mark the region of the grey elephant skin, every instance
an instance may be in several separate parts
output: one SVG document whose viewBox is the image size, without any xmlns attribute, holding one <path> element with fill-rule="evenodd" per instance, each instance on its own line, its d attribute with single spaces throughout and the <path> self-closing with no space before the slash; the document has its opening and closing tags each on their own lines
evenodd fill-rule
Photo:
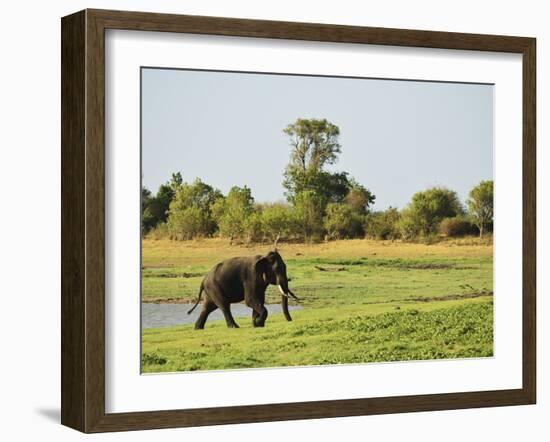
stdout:
<svg viewBox="0 0 550 442">
<path fill-rule="evenodd" d="M 280 254 L 276 251 L 270 251 L 267 255 L 263 256 L 236 257 L 225 260 L 214 266 L 204 278 L 201 283 L 197 303 L 188 311 L 189 315 L 198 305 L 204 291 L 204 300 L 202 304 L 202 310 L 195 324 L 195 329 L 203 329 L 209 314 L 218 308 L 223 312 L 228 328 L 239 328 L 231 313 L 230 304 L 245 301 L 246 305 L 252 309 L 252 322 L 254 327 L 264 327 L 268 314 L 265 304 L 265 292 L 269 284 L 276 285 L 280 288 L 283 312 L 287 322 L 292 320 L 288 310 L 288 300 L 290 295 L 299 302 L 299 299 L 289 290 L 286 266 Z"/>
</svg>

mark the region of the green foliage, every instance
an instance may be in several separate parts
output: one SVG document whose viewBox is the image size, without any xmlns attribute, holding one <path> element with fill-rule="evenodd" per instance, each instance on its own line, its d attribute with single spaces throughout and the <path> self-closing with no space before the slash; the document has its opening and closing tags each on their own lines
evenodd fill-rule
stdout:
<svg viewBox="0 0 550 442">
<path fill-rule="evenodd" d="M 226 199 L 219 198 L 216 203 L 213 212 L 217 222 L 219 231 L 221 235 L 230 238 L 231 241 L 238 238 L 243 238 L 247 227 L 247 220 L 252 214 L 254 201 L 250 189 L 245 186 L 242 188 L 235 186 L 230 189 Z"/>
<path fill-rule="evenodd" d="M 355 181 L 352 178 L 349 182 L 349 188 L 348 192 L 345 197 L 345 203 L 349 206 L 353 213 L 360 215 L 365 215 L 369 212 L 369 207 L 373 204 L 375 200 L 375 196 L 370 191 L 360 184 Z"/>
<path fill-rule="evenodd" d="M 143 186 L 142 191 L 142 233 L 146 234 L 159 224 L 164 223 L 167 221 L 169 206 L 177 189 L 182 183 L 182 177 L 180 172 L 173 173 L 170 181 L 160 186 L 155 196 L 147 189 Z"/>
<path fill-rule="evenodd" d="M 243 222 L 244 235 L 247 243 L 249 244 L 254 242 L 258 242 L 262 241 L 265 234 L 263 226 L 263 222 L 262 211 L 256 210 L 249 215 Z"/>
<path fill-rule="evenodd" d="M 291 161 L 290 166 L 306 171 L 306 170 L 321 171 L 326 164 L 334 164 L 337 160 L 337 156 L 341 151 L 341 147 L 338 141 L 340 132 L 338 127 L 324 119 L 305 119 L 299 118 L 293 123 L 288 125 L 283 131 L 290 139 L 290 143 L 292 147 Z"/>
<path fill-rule="evenodd" d="M 320 195 L 314 191 L 310 190 L 306 190 L 296 195 L 294 203 L 294 209 L 296 233 L 306 240 L 320 240 L 323 235 L 323 220 L 326 204 L 326 200 Z"/>
<path fill-rule="evenodd" d="M 298 119 L 283 130 L 289 136 L 292 149 L 290 161 L 285 170 L 283 185 L 286 190 L 287 199 L 294 209 L 294 235 L 307 239 L 321 239 L 326 232 L 328 238 L 354 237 L 363 236 L 362 219 L 375 199 L 374 195 L 367 189 L 348 176 L 348 172 L 328 172 L 324 167 L 335 163 L 341 150 L 341 146 L 338 141 L 340 128 L 324 119 Z M 272 225 L 268 230 L 273 231 Z M 328 208 L 329 212 L 324 212 Z"/>
<path fill-rule="evenodd" d="M 326 212 L 323 224 L 329 238 L 332 239 L 338 239 L 358 237 L 363 235 L 362 217 L 352 211 L 351 207 L 345 204 L 337 203 L 329 203 L 326 208 Z"/>
<path fill-rule="evenodd" d="M 440 187 L 433 187 L 426 190 L 415 193 L 412 198 L 407 211 L 401 217 L 405 219 L 402 226 L 407 232 L 404 236 L 408 236 L 415 231 L 420 231 L 423 235 L 428 236 L 436 232 L 438 226 L 442 219 L 448 217 L 452 217 L 463 214 L 463 209 L 456 192 Z M 416 224 L 414 229 L 412 224 Z"/>
<path fill-rule="evenodd" d="M 294 203 L 297 194 L 306 191 L 314 191 L 325 199 L 326 202 L 343 202 L 350 189 L 350 183 L 346 172 L 332 173 L 325 171 L 312 170 L 308 169 L 304 170 L 289 166 L 285 171 L 283 185 L 286 189 L 286 195 L 289 202 Z"/>
<path fill-rule="evenodd" d="M 167 223 L 171 237 L 179 240 L 211 235 L 215 231 L 216 225 L 212 216 L 212 207 L 216 201 L 222 197 L 221 192 L 204 183 L 198 178 L 191 184 L 183 183 L 177 187 L 174 197 L 169 206 L 169 213 Z"/>
<path fill-rule="evenodd" d="M 478 227 L 481 238 L 482 237 L 485 229 L 493 224 L 493 190 L 494 186 L 492 180 L 489 181 L 482 181 L 470 191 L 467 203 L 469 213 L 475 223 Z"/>
<path fill-rule="evenodd" d="M 141 228 L 142 234 L 146 234 L 148 232 L 153 228 L 156 223 L 155 217 L 153 215 L 151 208 L 153 198 L 151 192 L 144 187 L 142 187 L 141 202 L 141 208 L 142 212 L 141 221 Z"/>
<path fill-rule="evenodd" d="M 298 194 L 309 191 L 315 192 L 325 200 L 325 204 L 330 203 L 340 203 L 347 200 L 354 211 L 361 215 L 365 213 L 369 206 L 374 200 L 374 196 L 365 188 L 349 178 L 347 172 L 330 172 L 325 169 L 326 165 L 335 164 L 341 151 L 341 146 L 338 141 L 339 133 L 339 128 L 325 119 L 300 119 L 286 127 L 283 132 L 289 136 L 292 149 L 290 161 L 285 170 L 283 184 L 286 190 L 287 200 L 294 205 Z"/>
<path fill-rule="evenodd" d="M 457 216 L 450 218 L 444 218 L 441 222 L 439 226 L 439 233 L 451 237 L 458 237 L 477 234 L 478 230 L 474 224 L 465 216 Z"/>
<path fill-rule="evenodd" d="M 390 207 L 386 211 L 370 213 L 365 217 L 365 234 L 368 238 L 384 240 L 391 239 L 391 240 L 400 238 L 401 235 L 399 223 L 400 219 L 400 215 L 397 209 Z"/>
<path fill-rule="evenodd" d="M 261 216 L 262 230 L 265 236 L 270 239 L 270 242 L 277 243 L 280 238 L 289 236 L 294 233 L 295 228 L 295 216 L 290 206 L 284 204 L 276 203 L 264 207 Z"/>
<path fill-rule="evenodd" d="M 414 211 L 409 208 L 406 208 L 401 211 L 399 219 L 397 223 L 397 227 L 402 239 L 407 240 L 411 240 L 416 238 L 421 232 L 422 226 L 422 222 L 418 216 Z"/>
</svg>

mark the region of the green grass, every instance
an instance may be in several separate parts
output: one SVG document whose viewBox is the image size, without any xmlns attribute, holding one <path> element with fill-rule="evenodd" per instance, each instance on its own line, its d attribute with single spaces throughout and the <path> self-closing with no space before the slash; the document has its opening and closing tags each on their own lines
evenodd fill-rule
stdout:
<svg viewBox="0 0 550 442">
<path fill-rule="evenodd" d="M 292 312 L 293 322 L 286 322 L 281 314 L 270 314 L 264 329 L 252 328 L 250 318 L 237 318 L 240 329 L 227 329 L 224 321 L 208 321 L 204 331 L 193 331 L 191 325 L 143 330 L 142 372 L 154 372 L 286 366 L 491 356 L 493 347 L 492 312 L 492 246 L 471 241 L 462 243 L 451 241 L 434 245 L 408 244 L 371 241 L 343 241 L 313 245 L 283 245 L 279 250 L 286 262 L 293 292 L 302 299 L 303 310 Z M 225 257 L 265 253 L 266 247 L 229 246 L 217 240 L 186 242 L 156 241 L 146 240 L 143 244 L 143 300 L 181 302 L 194 300 L 203 274 Z M 266 301 L 272 303 L 281 302 L 275 288 L 269 288 Z"/>
</svg>

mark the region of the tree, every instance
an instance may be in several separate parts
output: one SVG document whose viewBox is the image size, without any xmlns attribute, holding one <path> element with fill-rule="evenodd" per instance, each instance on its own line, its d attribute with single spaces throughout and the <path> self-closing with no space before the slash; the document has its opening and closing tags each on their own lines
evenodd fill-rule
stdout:
<svg viewBox="0 0 550 442">
<path fill-rule="evenodd" d="M 263 231 L 262 214 L 259 210 L 254 210 L 245 220 L 243 224 L 244 232 L 245 237 L 248 244 L 259 241 L 261 240 L 264 233 Z"/>
<path fill-rule="evenodd" d="M 197 178 L 192 184 L 184 183 L 178 185 L 173 198 L 169 205 L 167 222 L 170 233 L 177 239 L 191 239 L 197 236 L 205 236 L 210 235 L 214 232 L 216 225 L 212 217 L 212 207 L 217 200 L 223 197 L 220 191 L 211 187 Z"/>
<path fill-rule="evenodd" d="M 177 189 L 182 183 L 182 177 L 180 172 L 172 174 L 171 180 L 160 186 L 155 196 L 146 188 L 142 188 L 142 231 L 145 233 L 149 232 L 152 228 L 167 221 L 169 206 Z"/>
<path fill-rule="evenodd" d="M 141 226 L 142 234 L 146 234 L 156 225 L 156 221 L 151 209 L 152 202 L 155 200 L 151 193 L 147 188 L 143 187 L 142 186 L 141 203 L 142 214 L 141 219 Z"/>
<path fill-rule="evenodd" d="M 344 172 L 331 173 L 324 171 L 307 170 L 305 171 L 295 168 L 287 167 L 284 176 L 283 186 L 287 189 L 286 195 L 289 202 L 294 203 L 295 197 L 298 194 L 305 191 L 313 191 L 322 196 L 326 202 L 334 202 L 336 203 L 343 202 L 350 189 L 348 174 Z"/>
<path fill-rule="evenodd" d="M 450 190 L 442 187 L 433 187 L 423 191 L 418 192 L 413 195 L 409 208 L 410 213 L 407 213 L 407 222 L 413 221 L 417 223 L 419 228 L 424 235 L 430 235 L 436 231 L 439 223 L 443 218 L 456 216 L 463 213 L 463 209 L 456 192 Z"/>
<path fill-rule="evenodd" d="M 230 189 L 226 198 L 218 200 L 214 210 L 214 215 L 217 220 L 220 233 L 223 236 L 229 237 L 231 243 L 234 239 L 243 237 L 245 232 L 245 228 L 247 220 L 253 212 L 253 208 L 254 200 L 251 194 L 251 190 L 246 185 L 242 188 L 235 186 Z"/>
<path fill-rule="evenodd" d="M 335 239 L 350 238 L 364 235 L 363 233 L 361 217 L 354 213 L 348 205 L 340 203 L 329 203 L 326 208 L 326 214 L 323 221 L 323 224 L 329 238 Z"/>
<path fill-rule="evenodd" d="M 479 229 L 480 234 L 480 238 L 483 236 L 484 230 L 487 227 L 493 222 L 493 208 L 494 204 L 493 197 L 493 189 L 494 185 L 492 180 L 482 181 L 470 191 L 468 201 L 467 199 L 468 211 L 475 224 Z"/>
<path fill-rule="evenodd" d="M 294 211 L 297 231 L 306 239 L 321 239 L 323 232 L 323 219 L 326 203 L 323 197 L 315 192 L 310 190 L 306 190 L 296 195 L 294 205 Z"/>
<path fill-rule="evenodd" d="M 289 142 L 292 148 L 290 161 L 285 170 L 283 186 L 287 189 L 286 195 L 289 202 L 294 202 L 295 196 L 303 191 L 312 190 L 324 195 L 327 201 L 340 200 L 344 198 L 348 190 L 347 173 L 340 173 L 332 174 L 324 170 L 325 165 L 334 164 L 337 160 L 337 156 L 341 151 L 341 147 L 338 142 L 339 128 L 325 119 L 298 119 L 282 131 L 291 138 Z"/>
<path fill-rule="evenodd" d="M 293 224 L 293 216 L 290 207 L 286 205 L 275 203 L 264 208 L 261 215 L 262 229 L 265 234 L 274 244 L 276 246 L 280 238 L 291 233 Z"/>
<path fill-rule="evenodd" d="M 410 240 L 416 238 L 420 234 L 422 227 L 422 222 L 419 217 L 414 211 L 409 208 L 404 208 L 399 215 L 399 219 L 396 224 L 402 239 L 406 240 Z"/>
<path fill-rule="evenodd" d="M 367 189 L 363 186 L 355 181 L 352 178 L 349 182 L 349 190 L 345 198 L 345 203 L 349 206 L 353 213 L 360 215 L 365 215 L 369 212 L 369 207 L 373 204 L 375 200 L 375 196 Z"/>
<path fill-rule="evenodd" d="M 305 119 L 299 118 L 293 123 L 289 125 L 282 131 L 290 137 L 290 143 L 292 147 L 291 161 L 290 166 L 300 169 L 304 171 L 308 170 L 321 171 L 326 164 L 334 164 L 340 151 L 341 147 L 338 141 L 339 133 L 339 128 L 325 119 Z"/>
<path fill-rule="evenodd" d="M 400 215 L 397 209 L 390 206 L 388 209 L 384 211 L 371 213 L 367 214 L 365 221 L 365 232 L 368 237 L 385 240 L 388 239 L 398 239 L 401 235 L 399 225 Z"/>
</svg>

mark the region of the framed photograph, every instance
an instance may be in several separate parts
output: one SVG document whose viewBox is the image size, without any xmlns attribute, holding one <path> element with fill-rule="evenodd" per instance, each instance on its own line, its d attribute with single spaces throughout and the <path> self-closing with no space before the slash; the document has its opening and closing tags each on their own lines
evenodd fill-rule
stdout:
<svg viewBox="0 0 550 442">
<path fill-rule="evenodd" d="M 529 404 L 536 401 L 535 289 L 536 273 L 535 42 L 534 38 L 98 10 L 87 10 L 62 18 L 62 423 L 84 433 Z"/>
</svg>

